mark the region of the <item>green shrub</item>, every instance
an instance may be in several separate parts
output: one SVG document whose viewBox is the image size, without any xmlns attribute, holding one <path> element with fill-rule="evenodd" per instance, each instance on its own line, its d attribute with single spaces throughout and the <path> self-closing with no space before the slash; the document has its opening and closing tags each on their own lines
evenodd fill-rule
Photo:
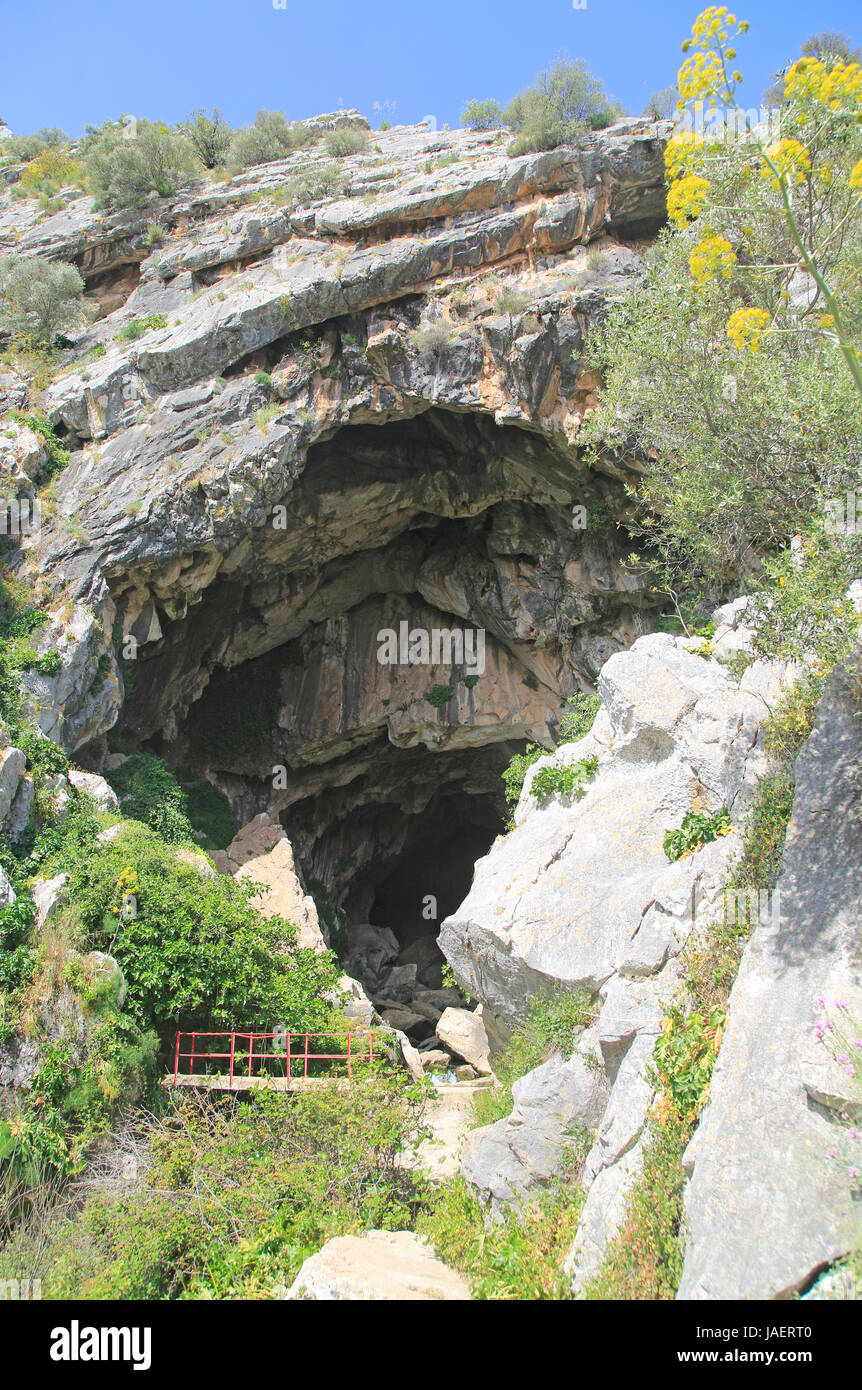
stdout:
<svg viewBox="0 0 862 1390">
<path fill-rule="evenodd" d="M 232 136 L 230 127 L 219 109 L 215 109 L 210 117 L 202 108 L 196 108 L 182 124 L 181 129 L 191 145 L 204 168 L 210 170 L 222 166 L 227 158 Z"/>
<path fill-rule="evenodd" d="M 119 332 L 114 335 L 114 340 L 123 343 L 138 341 L 145 333 L 167 327 L 168 320 L 164 315 L 153 314 L 141 319 L 133 319 L 123 326 Z"/>
<path fill-rule="evenodd" d="M 344 187 L 345 177 L 339 165 L 334 164 L 313 167 L 289 179 L 282 189 L 277 190 L 272 196 L 276 204 L 294 207 L 307 205 L 312 202 L 325 198 L 337 197 Z"/>
<path fill-rule="evenodd" d="M 107 774 L 107 778 L 119 798 L 124 816 L 144 823 L 170 843 L 191 839 L 193 833 L 188 814 L 187 799 L 173 774 L 157 756 L 149 752 L 133 754 L 122 766 Z"/>
<path fill-rule="evenodd" d="M 268 1026 L 281 1022 L 291 1031 L 320 1030 L 332 1009 L 321 996 L 336 983 L 337 972 L 329 954 L 294 948 L 295 930 L 278 916 L 266 920 L 249 904 L 255 886 L 220 875 L 202 878 L 196 868 L 184 862 L 153 832 L 143 826 L 126 829 L 114 840 L 70 861 L 70 893 L 92 946 L 112 951 L 128 982 L 127 1012 L 143 1028 L 155 1027 L 164 1040 L 176 1026 L 197 1030 Z M 131 892 L 135 900 L 135 915 L 122 915 L 123 898 Z"/>
<path fill-rule="evenodd" d="M 230 143 L 228 158 L 229 167 L 238 170 L 282 159 L 298 148 L 314 143 L 316 136 L 301 124 L 289 123 L 281 111 L 259 110 L 252 126 L 236 131 Z"/>
<path fill-rule="evenodd" d="M 74 266 L 60 262 L 51 262 L 35 257 L 8 256 L 0 262 L 0 326 L 21 343 L 44 347 L 52 345 L 56 333 L 77 323 L 80 312 L 80 302 L 83 291 L 83 280 Z"/>
<path fill-rule="evenodd" d="M 27 162 L 34 160 L 49 149 L 54 150 L 69 143 L 69 137 L 59 128 L 43 128 L 31 135 L 8 137 L 2 144 L 3 155 Z"/>
<path fill-rule="evenodd" d="M 449 685 L 435 684 L 426 696 L 427 701 L 434 707 L 438 709 L 442 708 L 452 700 L 454 696 L 454 690 Z"/>
<path fill-rule="evenodd" d="M 681 827 L 666 831 L 663 842 L 664 851 L 670 861 L 674 862 L 692 853 L 701 846 L 729 833 L 732 828 L 729 814 L 725 807 L 714 813 L 689 811 L 684 817 Z"/>
<path fill-rule="evenodd" d="M 580 691 L 567 698 L 560 720 L 559 743 L 576 742 L 586 735 L 592 727 L 601 705 L 601 700 L 597 695 L 592 696 Z"/>
<path fill-rule="evenodd" d="M 510 812 L 506 830 L 510 832 L 514 827 L 514 814 L 522 792 L 524 779 L 529 768 L 541 757 L 546 755 L 547 750 L 536 744 L 527 744 L 524 753 L 514 755 L 502 774 L 505 798 Z"/>
<path fill-rule="evenodd" d="M 474 99 L 467 103 L 463 110 L 461 120 L 462 125 L 470 130 L 483 131 L 494 129 L 504 124 L 504 118 L 502 108 L 496 100 L 492 99 L 481 101 Z"/>
<path fill-rule="evenodd" d="M 133 138 L 122 122 L 106 121 L 99 129 L 89 129 L 83 148 L 84 160 L 88 181 L 98 207 L 122 209 L 145 207 L 152 199 L 172 196 L 193 171 L 194 159 L 188 143 L 162 123 L 141 120 L 136 122 Z"/>
<path fill-rule="evenodd" d="M 369 134 L 363 127 L 344 125 L 328 133 L 325 142 L 327 153 L 334 158 L 340 158 L 363 152 L 367 149 L 369 142 Z"/>
<path fill-rule="evenodd" d="M 422 1185 L 399 1160 L 414 1151 L 421 1128 L 422 1088 L 382 1078 L 344 1094 L 312 1093 L 296 1099 L 262 1093 L 242 1102 L 228 1096 L 200 1105 L 185 1095 L 172 1102 L 164 1119 L 150 1131 L 151 1187 L 112 1199 L 90 1197 L 73 1219 L 49 1229 L 42 1279 L 49 1296 L 92 1299 L 271 1298 L 292 1281 L 304 1260 L 332 1237 L 374 1229 L 410 1229 Z M 39 1239 L 34 1222 L 33 1256 Z"/>
<path fill-rule="evenodd" d="M 604 93 L 601 82 L 590 74 L 583 61 L 558 60 L 550 69 L 539 74 L 535 84 L 514 98 L 503 114 L 505 122 L 519 132 L 509 148 L 510 155 L 547 150 L 572 140 L 586 131 L 592 121 L 607 113 L 608 122 L 621 113 L 621 107 Z"/>
<path fill-rule="evenodd" d="M 595 774 L 598 768 L 598 757 L 590 756 L 568 766 L 547 766 L 539 770 L 534 776 L 530 785 L 530 792 L 542 806 L 554 795 L 558 795 L 566 799 L 577 798 L 584 794 L 588 782 Z"/>
</svg>

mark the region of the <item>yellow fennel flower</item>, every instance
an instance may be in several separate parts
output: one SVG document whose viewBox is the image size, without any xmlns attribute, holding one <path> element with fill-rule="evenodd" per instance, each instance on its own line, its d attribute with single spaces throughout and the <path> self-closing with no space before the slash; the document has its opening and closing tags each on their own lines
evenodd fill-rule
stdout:
<svg viewBox="0 0 862 1390">
<path fill-rule="evenodd" d="M 769 179 L 775 189 L 779 187 L 779 181 L 789 178 L 796 183 L 801 183 L 810 172 L 811 164 L 809 152 L 797 139 L 783 139 L 768 148 L 767 155 L 778 172 L 778 180 L 769 165 L 765 163 L 761 170 L 761 177 Z"/>
<path fill-rule="evenodd" d="M 665 149 L 664 155 L 666 175 L 669 182 L 681 177 L 688 172 L 688 164 L 695 154 L 696 150 L 704 144 L 703 137 L 695 132 L 682 132 L 671 137 Z"/>
<path fill-rule="evenodd" d="M 849 185 L 852 190 L 862 190 L 862 160 L 860 160 L 851 171 L 849 181 Z"/>
<path fill-rule="evenodd" d="M 688 175 L 673 183 L 668 193 L 667 206 L 669 219 L 678 227 L 684 227 L 688 221 L 697 218 L 704 210 L 710 185 L 708 179 L 695 175 Z"/>
<path fill-rule="evenodd" d="M 760 351 L 762 336 L 771 323 L 771 316 L 767 311 L 757 308 L 744 308 L 735 311 L 728 320 L 727 333 L 736 348 L 741 350 L 746 348 L 755 352 Z"/>
<path fill-rule="evenodd" d="M 713 236 L 704 239 L 693 250 L 689 259 L 690 270 L 693 278 L 698 285 L 704 285 L 710 281 L 719 277 L 727 279 L 731 276 L 736 262 L 736 256 L 729 242 L 721 236 Z"/>
</svg>

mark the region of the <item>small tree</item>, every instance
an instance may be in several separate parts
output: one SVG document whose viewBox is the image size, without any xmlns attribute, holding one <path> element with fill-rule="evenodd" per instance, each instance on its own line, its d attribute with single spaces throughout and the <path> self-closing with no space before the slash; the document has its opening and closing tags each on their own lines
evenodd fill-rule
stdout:
<svg viewBox="0 0 862 1390">
<path fill-rule="evenodd" d="M 463 126 L 469 129 L 479 131 L 485 131 L 497 128 L 504 124 L 503 112 L 499 102 L 493 99 L 488 99 L 483 101 L 473 100 L 467 103 L 462 113 L 461 121 Z"/>
<path fill-rule="evenodd" d="M 31 135 L 15 136 L 7 139 L 3 144 L 3 153 L 28 162 L 34 159 L 48 149 L 56 149 L 69 144 L 68 136 L 59 128 L 43 128 Z"/>
<path fill-rule="evenodd" d="M 131 129 L 121 121 L 107 121 L 99 130 L 90 130 L 84 148 L 86 174 L 99 207 L 134 208 L 143 207 L 155 197 L 170 197 L 191 173 L 194 167 L 191 151 L 186 141 L 163 124 L 139 120 Z"/>
<path fill-rule="evenodd" d="M 251 126 L 236 131 L 231 141 L 229 152 L 229 163 L 232 168 L 242 169 L 284 158 L 303 143 L 308 143 L 308 132 L 305 127 L 289 123 L 283 112 L 260 110 Z"/>
<path fill-rule="evenodd" d="M 232 132 L 221 111 L 216 108 L 210 117 L 202 108 L 196 108 L 182 125 L 181 130 L 193 147 L 204 168 L 211 169 L 221 166 L 226 160 L 232 137 Z"/>
<path fill-rule="evenodd" d="M 48 262 L 35 257 L 13 257 L 0 261 L 0 325 L 20 342 L 41 346 L 50 346 L 56 333 L 74 323 L 79 313 L 79 305 L 84 286 L 81 277 L 73 265 Z"/>
<path fill-rule="evenodd" d="M 545 72 L 540 73 L 534 85 L 515 97 L 503 114 L 505 121 L 517 131 L 518 135 L 509 150 L 510 154 L 549 150 L 584 133 L 589 127 L 606 123 L 622 113 L 622 108 L 604 92 L 600 80 L 591 74 L 582 60 L 570 61 L 562 58 Z"/>
<path fill-rule="evenodd" d="M 673 119 L 677 116 L 676 107 L 678 92 L 676 86 L 669 86 L 658 91 L 654 92 L 644 107 L 643 114 L 653 120 L 668 119 Z"/>
<path fill-rule="evenodd" d="M 363 152 L 367 148 L 369 141 L 368 133 L 363 127 L 352 125 L 345 125 L 328 133 L 326 137 L 326 147 L 327 153 L 336 158 Z"/>
</svg>

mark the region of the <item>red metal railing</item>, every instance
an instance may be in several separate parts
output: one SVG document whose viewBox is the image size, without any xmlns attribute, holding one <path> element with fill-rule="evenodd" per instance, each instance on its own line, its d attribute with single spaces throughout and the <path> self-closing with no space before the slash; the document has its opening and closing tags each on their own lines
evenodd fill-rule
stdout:
<svg viewBox="0 0 862 1390">
<path fill-rule="evenodd" d="M 283 1068 L 287 1081 L 309 1076 L 309 1063 L 317 1071 L 316 1063 L 342 1062 L 346 1064 L 348 1079 L 352 1079 L 353 1067 L 362 1063 L 374 1064 L 374 1032 L 352 1033 L 291 1033 L 285 1032 L 178 1032 L 176 1036 L 174 1082 L 179 1078 L 181 1059 L 189 1059 L 189 1075 L 194 1075 L 195 1063 L 203 1063 L 205 1072 L 210 1061 L 227 1061 L 230 1085 L 238 1075 L 253 1076 L 256 1061 L 267 1075 L 273 1073 L 275 1063 L 278 1069 Z M 310 1050 L 310 1039 L 340 1039 L 347 1046 L 344 1052 L 314 1052 Z M 203 1039 L 228 1039 L 228 1051 L 201 1051 L 196 1044 Z M 191 1039 L 190 1050 L 182 1050 L 182 1039 Z M 292 1072 L 291 1067 L 300 1064 L 302 1071 Z M 255 1051 L 255 1043 L 263 1045 Z M 242 1071 L 236 1070 L 239 1061 Z M 299 1050 L 291 1050 L 299 1043 Z"/>
</svg>

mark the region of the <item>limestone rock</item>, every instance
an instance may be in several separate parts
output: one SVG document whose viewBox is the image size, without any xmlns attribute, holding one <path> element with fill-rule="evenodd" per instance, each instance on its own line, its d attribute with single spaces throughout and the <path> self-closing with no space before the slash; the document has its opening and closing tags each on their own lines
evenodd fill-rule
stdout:
<svg viewBox="0 0 862 1390">
<path fill-rule="evenodd" d="M 814 1034 L 821 996 L 840 1018 L 833 1001 L 844 1003 L 848 1019 L 862 1019 L 862 984 L 859 977 L 860 929 L 858 875 L 862 841 L 853 771 L 862 755 L 862 739 L 857 704 L 840 669 L 835 671 L 820 706 L 813 732 L 797 758 L 794 806 L 777 888 L 779 911 L 763 915 L 748 944 L 728 1004 L 729 1021 L 712 1079 L 709 1102 L 683 1161 L 691 1176 L 684 1200 L 689 1233 L 679 1299 L 762 1299 L 787 1296 L 805 1285 L 812 1273 L 858 1244 L 858 1220 L 850 1200 L 847 1165 L 855 1160 L 850 1152 L 841 1163 L 827 1155 L 848 1148 L 840 1113 L 853 1107 L 852 1085 Z M 840 827 L 840 834 L 824 834 L 824 826 Z"/>
<path fill-rule="evenodd" d="M 321 951 L 326 949 L 313 899 L 303 893 L 296 870 L 292 847 L 281 825 L 273 822 L 266 813 L 257 816 L 239 832 L 226 851 L 214 854 L 214 861 L 221 870 L 233 873 L 236 878 L 262 885 L 263 890 L 252 899 L 252 904 L 266 917 L 281 916 L 297 928 L 297 947 Z"/>
<path fill-rule="evenodd" d="M 327 1242 L 320 1251 L 307 1259 L 285 1297 L 291 1300 L 343 1301 L 358 1300 L 368 1301 L 467 1300 L 471 1297 L 469 1287 L 463 1278 L 440 1261 L 426 1241 L 410 1232 L 369 1231 L 361 1236 L 337 1237 Z"/>
<path fill-rule="evenodd" d="M 64 895 L 64 891 L 69 879 L 68 874 L 62 873 L 49 879 L 37 879 L 31 889 L 31 895 L 35 908 L 35 925 L 40 931 L 52 918 Z"/>
<path fill-rule="evenodd" d="M 22 751 L 13 747 L 8 747 L 0 751 L 0 825 L 6 820 L 17 792 L 22 777 L 26 768 L 26 757 Z"/>
<path fill-rule="evenodd" d="M 82 793 L 90 797 L 95 803 L 98 810 L 103 812 L 116 811 L 120 808 L 116 794 L 106 780 L 99 775 L 70 768 L 68 775 L 68 779 L 72 786 Z"/>
<path fill-rule="evenodd" d="M 608 1088 L 602 1071 L 589 1069 L 580 1055 L 567 1060 L 555 1055 L 513 1085 L 513 1107 L 510 1116 L 473 1132 L 466 1144 L 460 1170 L 465 1180 L 496 1205 L 521 1202 L 535 1189 L 561 1173 L 572 1142 L 589 1143 L 606 1107 Z"/>
<path fill-rule="evenodd" d="M 436 1035 L 448 1048 L 476 1069 L 481 1075 L 493 1075 L 489 1057 L 489 1044 L 484 1025 L 478 1013 L 459 1008 L 447 1007 L 436 1024 Z"/>
</svg>

